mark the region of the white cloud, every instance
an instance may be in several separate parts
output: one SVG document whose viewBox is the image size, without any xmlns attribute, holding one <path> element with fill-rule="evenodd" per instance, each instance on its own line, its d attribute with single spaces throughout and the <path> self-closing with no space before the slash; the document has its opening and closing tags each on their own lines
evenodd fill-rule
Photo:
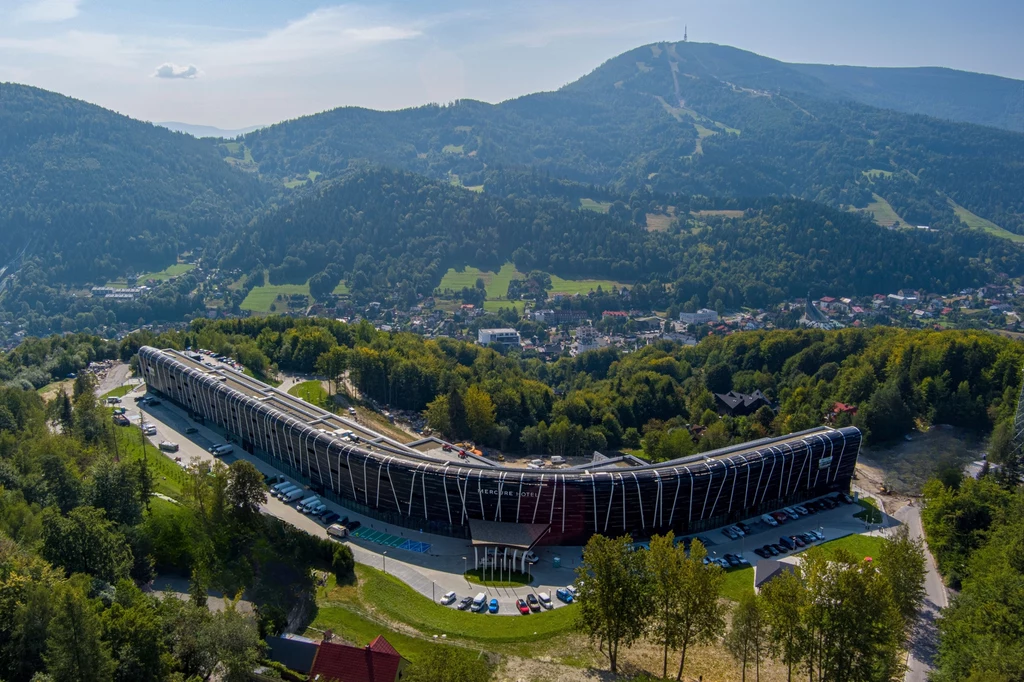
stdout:
<svg viewBox="0 0 1024 682">
<path fill-rule="evenodd" d="M 164 63 L 158 67 L 152 75 L 154 78 L 173 79 L 194 79 L 199 77 L 200 71 L 195 65 L 181 66 L 171 63 Z"/>
<path fill-rule="evenodd" d="M 31 22 L 48 23 L 64 21 L 74 18 L 79 14 L 79 6 L 82 0 L 31 0 L 16 7 L 14 13 L 15 20 L 23 22 Z"/>
</svg>

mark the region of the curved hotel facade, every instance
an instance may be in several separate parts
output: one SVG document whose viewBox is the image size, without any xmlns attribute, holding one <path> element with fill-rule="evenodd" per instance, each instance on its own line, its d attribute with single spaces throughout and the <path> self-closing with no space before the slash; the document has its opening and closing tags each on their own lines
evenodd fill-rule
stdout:
<svg viewBox="0 0 1024 682">
<path fill-rule="evenodd" d="M 777 438 L 765 439 L 664 463 L 648 464 L 629 457 L 605 458 L 598 455 L 589 463 L 565 468 L 528 469 L 502 465 L 472 455 L 465 459 L 444 451 L 439 440 L 429 439 L 403 444 L 372 431 L 356 421 L 330 413 L 235 371 L 212 368 L 182 352 L 145 347 L 139 350 L 140 367 L 149 388 L 187 411 L 193 418 L 221 429 L 244 449 L 351 510 L 406 528 L 470 538 L 470 522 L 487 522 L 488 532 L 515 525 L 529 528 L 540 544 L 582 545 L 593 533 L 641 538 L 672 530 L 678 535 L 691 534 L 741 520 L 831 492 L 848 491 L 862 442 L 859 429 L 821 427 Z"/>
</svg>

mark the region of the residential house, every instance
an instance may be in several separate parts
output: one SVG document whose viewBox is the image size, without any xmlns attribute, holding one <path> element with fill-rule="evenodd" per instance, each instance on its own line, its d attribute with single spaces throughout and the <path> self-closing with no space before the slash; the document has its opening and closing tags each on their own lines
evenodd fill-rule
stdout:
<svg viewBox="0 0 1024 682">
<path fill-rule="evenodd" d="M 324 641 L 320 646 L 309 672 L 308 679 L 312 682 L 399 682 L 408 663 L 383 636 L 377 636 L 371 643 L 363 648 Z"/>
<path fill-rule="evenodd" d="M 517 347 L 521 346 L 521 340 L 519 332 L 514 329 L 508 328 L 494 328 L 490 329 L 482 329 L 478 330 L 478 343 L 485 346 L 493 343 L 497 343 L 509 347 Z"/>
<path fill-rule="evenodd" d="M 686 313 L 684 312 L 679 314 L 679 320 L 686 324 L 707 324 L 719 321 L 719 314 L 715 311 L 707 308 L 703 308 L 694 313 Z"/>
<path fill-rule="evenodd" d="M 723 394 L 715 394 L 716 403 L 719 413 L 729 414 L 734 417 L 751 415 L 762 406 L 772 407 L 770 403 L 760 390 L 756 390 L 752 393 L 746 394 L 733 391 Z"/>
</svg>

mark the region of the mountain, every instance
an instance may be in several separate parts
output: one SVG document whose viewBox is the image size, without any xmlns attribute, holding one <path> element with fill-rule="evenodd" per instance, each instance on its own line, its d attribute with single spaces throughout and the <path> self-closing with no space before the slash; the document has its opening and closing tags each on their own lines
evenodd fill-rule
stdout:
<svg viewBox="0 0 1024 682">
<path fill-rule="evenodd" d="M 157 122 L 154 125 L 166 128 L 173 131 L 189 134 L 197 138 L 217 138 L 232 139 L 245 134 L 259 129 L 264 126 L 253 126 L 237 129 L 223 129 L 211 126 L 193 124 L 178 122 Z"/>
<path fill-rule="evenodd" d="M 42 284 L 89 282 L 122 275 L 130 268 L 138 272 L 162 268 L 174 262 L 179 251 L 203 246 L 203 240 L 220 234 L 229 226 L 241 224 L 262 201 L 265 191 L 259 180 L 227 165 L 215 145 L 147 123 L 143 123 L 88 103 L 31 87 L 3 83 L 0 101 L 0 235 L 0 268 L 22 253 L 24 260 L 33 261 Z"/>
<path fill-rule="evenodd" d="M 1024 132 L 1024 82 L 1008 78 L 935 67 L 889 68 L 805 64 L 789 64 L 791 68 L 815 78 L 853 100 L 872 106 L 956 121 L 972 123 Z"/>
<path fill-rule="evenodd" d="M 1024 195 L 1015 190 L 1024 184 L 1024 134 L 878 108 L 851 99 L 834 75 L 831 84 L 804 69 L 730 47 L 686 42 L 648 45 L 613 58 L 589 74 L 555 92 L 537 93 L 494 105 L 471 101 L 390 112 L 345 107 L 276 125 L 245 135 L 244 146 L 261 173 L 294 185 L 318 174 L 332 177 L 367 163 L 380 163 L 476 186 L 487 167 L 529 167 L 578 182 L 612 185 L 626 192 L 645 187 L 657 193 L 716 196 L 792 196 L 869 211 L 882 220 L 952 229 L 968 223 L 1024 234 Z M 231 154 L 241 164 L 243 152 Z"/>
</svg>

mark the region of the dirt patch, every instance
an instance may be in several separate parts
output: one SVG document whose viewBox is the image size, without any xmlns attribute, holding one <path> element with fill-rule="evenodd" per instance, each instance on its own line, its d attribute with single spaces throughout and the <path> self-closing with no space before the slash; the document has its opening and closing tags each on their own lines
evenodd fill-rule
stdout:
<svg viewBox="0 0 1024 682">
<path fill-rule="evenodd" d="M 901 441 L 884 447 L 866 447 L 862 449 L 857 468 L 857 484 L 870 492 L 901 496 L 918 496 L 925 482 L 941 468 L 947 466 L 961 467 L 966 463 L 980 458 L 985 443 L 975 435 L 962 429 L 939 425 L 926 432 L 914 432 L 911 441 Z"/>
</svg>

